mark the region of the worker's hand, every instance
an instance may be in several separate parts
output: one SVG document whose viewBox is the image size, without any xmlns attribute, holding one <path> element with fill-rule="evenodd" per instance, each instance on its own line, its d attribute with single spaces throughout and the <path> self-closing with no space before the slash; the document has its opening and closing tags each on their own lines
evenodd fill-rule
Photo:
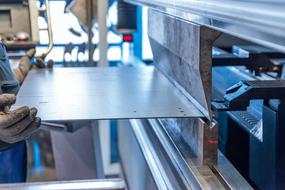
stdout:
<svg viewBox="0 0 285 190">
<path fill-rule="evenodd" d="M 17 80 L 21 83 L 23 82 L 28 73 L 31 69 L 35 69 L 52 68 L 53 66 L 53 62 L 54 61 L 50 60 L 46 63 L 45 64 L 43 56 L 41 57 L 36 57 L 36 61 L 34 65 L 33 63 L 32 65 L 31 60 L 35 57 L 36 51 L 35 49 L 31 49 L 27 51 L 26 55 L 23 56 L 20 60 L 19 66 L 17 68 L 13 69 L 13 72 Z"/>
<path fill-rule="evenodd" d="M 22 107 L 12 111 L 9 111 L 9 106 L 10 106 L 15 103 L 16 99 L 16 96 L 12 94 L 4 94 L 0 95 L 0 140 L 1 140 L 7 143 L 15 143 L 26 139 L 30 137 L 30 136 L 36 129 L 40 127 L 41 119 L 37 117 L 36 118 L 37 110 L 38 109 L 34 108 Z"/>
<path fill-rule="evenodd" d="M 32 65 L 31 60 L 35 55 L 36 51 L 35 49 L 31 49 L 27 51 L 27 52 L 20 60 L 18 67 L 13 69 L 13 71 L 14 75 L 19 82 L 22 83 L 30 70 L 32 69 Z"/>
<path fill-rule="evenodd" d="M 45 64 L 44 58 L 40 57 L 36 57 L 36 63 L 34 64 L 34 68 L 37 69 L 49 68 L 53 68 L 53 60 L 48 60 L 47 64 L 46 62 Z"/>
</svg>

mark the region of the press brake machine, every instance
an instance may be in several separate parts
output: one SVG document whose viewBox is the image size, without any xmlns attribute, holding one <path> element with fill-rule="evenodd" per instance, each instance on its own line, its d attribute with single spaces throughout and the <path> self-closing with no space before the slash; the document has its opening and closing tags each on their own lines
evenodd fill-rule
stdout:
<svg viewBox="0 0 285 190">
<path fill-rule="evenodd" d="M 279 79 L 282 71 L 282 62 L 271 60 L 284 58 L 285 42 L 283 32 L 285 25 L 283 12 L 285 4 L 279 1 L 254 1 L 176 0 L 172 1 L 162 0 L 149 1 L 145 0 L 126 0 L 127 2 L 148 7 L 148 34 L 154 58 L 154 65 L 182 92 L 188 95 L 187 97 L 205 116 L 201 118 L 131 120 L 123 124 L 119 131 L 120 153 L 123 166 L 128 183 L 140 175 L 132 167 L 133 159 L 139 160 L 140 157 L 144 157 L 145 171 L 153 177 L 144 176 L 146 188 L 155 187 L 161 190 L 165 187 L 172 189 L 250 189 L 255 188 L 266 189 L 271 188 L 276 189 L 284 187 L 282 180 L 283 164 L 282 135 L 282 114 L 285 82 Z M 137 150 L 136 145 L 128 145 L 134 139 L 138 139 L 137 145 L 142 152 L 132 158 L 127 157 L 130 149 Z M 236 133 L 244 122 L 250 127 L 242 127 L 242 133 Z M 222 115 L 226 115 L 238 124 L 234 125 Z M 214 46 L 223 47 L 216 55 Z M 130 182 L 129 187 L 138 188 L 135 183 Z M 279 78 L 268 75 L 271 72 L 275 72 Z M 236 39 L 231 43 L 227 42 L 230 37 Z M 128 139 L 125 134 L 134 134 Z M 248 45 L 240 47 L 235 44 Z M 149 158 L 150 153 L 155 156 Z"/>
</svg>

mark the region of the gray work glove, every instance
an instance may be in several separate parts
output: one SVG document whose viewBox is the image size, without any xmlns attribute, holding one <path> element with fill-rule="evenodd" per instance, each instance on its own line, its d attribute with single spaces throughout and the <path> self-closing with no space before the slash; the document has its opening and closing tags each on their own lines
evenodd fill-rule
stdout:
<svg viewBox="0 0 285 190">
<path fill-rule="evenodd" d="M 27 52 L 20 60 L 20 62 L 18 68 L 13 69 L 13 72 L 17 80 L 21 83 L 22 83 L 27 75 L 31 69 L 35 69 L 52 68 L 53 66 L 53 62 L 54 61 L 50 60 L 46 63 L 45 63 L 43 58 L 41 57 L 36 57 L 36 62 L 34 65 L 31 63 L 31 59 L 35 57 L 36 51 L 35 49 L 31 49 L 27 51 Z"/>
<path fill-rule="evenodd" d="M 51 68 L 53 68 L 53 60 L 49 59 L 47 63 L 45 63 L 44 58 L 40 57 L 37 57 L 36 60 L 36 62 L 33 67 L 36 69 Z"/>
<path fill-rule="evenodd" d="M 17 80 L 21 83 L 23 82 L 28 73 L 32 68 L 31 60 L 34 56 L 36 52 L 36 50 L 34 49 L 29 49 L 31 50 L 27 51 L 26 55 L 23 56 L 20 60 L 18 67 L 13 69 L 14 76 L 15 76 Z"/>
<path fill-rule="evenodd" d="M 0 140 L 10 144 L 18 142 L 26 139 L 30 137 L 30 136 L 36 129 L 40 127 L 41 122 L 40 118 L 36 117 L 37 112 L 37 108 L 33 108 L 29 109 L 29 108 L 25 106 L 12 111 L 9 111 L 9 106 L 10 106 L 15 103 L 16 99 L 16 96 L 12 94 L 3 94 L 1 95 L 0 96 Z"/>
</svg>

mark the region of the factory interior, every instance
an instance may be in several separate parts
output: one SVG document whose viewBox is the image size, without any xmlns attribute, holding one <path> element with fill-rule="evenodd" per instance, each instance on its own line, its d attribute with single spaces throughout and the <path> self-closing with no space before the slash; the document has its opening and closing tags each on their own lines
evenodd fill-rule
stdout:
<svg viewBox="0 0 285 190">
<path fill-rule="evenodd" d="M 162 190 L 182 190 L 186 189 L 229 190 L 285 190 L 285 147 L 282 143 L 285 138 L 285 56 L 285 1 L 280 0 L 59 0 L 0 0 L 0 190 Z"/>
</svg>

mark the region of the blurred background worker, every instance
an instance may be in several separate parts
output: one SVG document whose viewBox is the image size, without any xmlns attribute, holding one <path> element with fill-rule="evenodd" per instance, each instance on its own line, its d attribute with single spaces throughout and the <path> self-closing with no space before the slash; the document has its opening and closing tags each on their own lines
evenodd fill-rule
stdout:
<svg viewBox="0 0 285 190">
<path fill-rule="evenodd" d="M 23 182 L 26 180 L 27 156 L 27 152 L 25 140 L 40 126 L 40 118 L 36 117 L 37 112 L 36 108 L 22 107 L 9 112 L 9 107 L 15 102 L 17 93 L 20 87 L 19 82 L 22 82 L 32 66 L 29 61 L 35 53 L 34 50 L 29 51 L 28 54 L 23 57 L 18 67 L 14 69 L 15 77 L 10 66 L 10 65 L 5 47 L 1 41 L 0 44 L 0 92 L 0 106 L 1 110 L 0 115 L 0 164 L 0 183 Z"/>
</svg>

